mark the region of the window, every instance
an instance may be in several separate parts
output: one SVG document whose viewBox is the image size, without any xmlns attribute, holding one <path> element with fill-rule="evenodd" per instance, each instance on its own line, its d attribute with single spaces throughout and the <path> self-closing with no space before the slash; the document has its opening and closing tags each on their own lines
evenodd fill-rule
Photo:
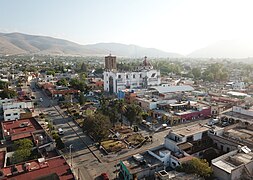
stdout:
<svg viewBox="0 0 253 180">
<path fill-rule="evenodd" d="M 11 116 L 11 114 L 6 114 L 6 116 Z"/>
<path fill-rule="evenodd" d="M 18 115 L 18 113 L 14 113 L 14 115 Z"/>
<path fill-rule="evenodd" d="M 121 75 L 118 75 L 118 78 L 121 78 Z"/>
<path fill-rule="evenodd" d="M 187 136 L 187 141 L 193 141 L 193 136 L 189 136 L 188 138 Z"/>
<path fill-rule="evenodd" d="M 152 77 L 155 77 L 156 73 L 154 73 L 150 76 Z"/>
<path fill-rule="evenodd" d="M 133 74 L 133 78 L 135 78 L 135 74 Z"/>
<path fill-rule="evenodd" d="M 142 78 L 142 74 L 140 74 L 140 78 Z"/>
<path fill-rule="evenodd" d="M 129 77 L 127 74 L 126 76 L 127 80 Z"/>
</svg>

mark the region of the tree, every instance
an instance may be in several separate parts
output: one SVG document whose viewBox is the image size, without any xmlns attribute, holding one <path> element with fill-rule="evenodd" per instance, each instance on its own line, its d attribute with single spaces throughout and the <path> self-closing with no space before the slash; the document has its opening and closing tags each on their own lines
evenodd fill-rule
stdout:
<svg viewBox="0 0 253 180">
<path fill-rule="evenodd" d="M 0 92 L 0 96 L 2 99 L 9 98 L 13 98 L 17 96 L 17 92 L 13 90 L 5 88 L 6 89 L 2 89 L 4 90 Z"/>
<path fill-rule="evenodd" d="M 213 168 L 209 167 L 209 163 L 204 159 L 194 158 L 193 159 L 189 161 L 182 164 L 178 167 L 177 168 L 178 171 L 183 171 L 187 173 L 195 173 L 201 176 L 202 177 L 210 177 L 212 174 L 212 169 Z"/>
<path fill-rule="evenodd" d="M 21 139 L 19 140 L 14 142 L 14 146 L 18 149 L 31 149 L 33 146 L 33 144 L 31 140 L 27 139 Z"/>
<path fill-rule="evenodd" d="M 123 123 L 123 116 L 126 112 L 127 111 L 127 107 L 124 101 L 125 100 L 118 100 L 117 104 L 117 108 L 119 109 L 117 109 L 120 115 L 120 120 L 122 126 Z"/>
<path fill-rule="evenodd" d="M 141 107 L 135 104 L 129 104 L 126 109 L 126 111 L 125 115 L 129 122 L 130 122 L 130 126 L 131 126 L 135 123 L 136 123 L 140 122 L 142 118 L 141 117 L 142 111 Z"/>
<path fill-rule="evenodd" d="M 59 82 L 58 80 L 56 84 L 59 86 L 68 86 L 68 81 L 64 78 L 60 79 Z"/>
<path fill-rule="evenodd" d="M 55 71 L 53 70 L 49 70 L 45 73 L 48 75 L 52 75 L 55 76 Z"/>
<path fill-rule="evenodd" d="M 52 136 L 56 143 L 56 147 L 59 149 L 63 149 L 65 146 L 65 145 L 60 137 L 57 133 L 53 133 Z"/>
<path fill-rule="evenodd" d="M 2 81 L 0 81 L 0 89 L 8 89 L 8 82 Z"/>
<path fill-rule="evenodd" d="M 86 64 L 84 63 L 82 63 L 81 68 L 82 71 L 87 72 L 88 69 Z"/>
<path fill-rule="evenodd" d="M 97 112 L 97 113 L 90 115 L 88 115 L 84 121 L 83 125 L 83 129 L 87 131 L 87 133 L 93 137 L 97 142 L 101 143 L 102 140 L 107 139 L 110 133 L 109 130 L 111 127 L 111 123 L 109 119 L 109 117 Z"/>
<path fill-rule="evenodd" d="M 196 67 L 192 69 L 192 73 L 195 79 L 199 79 L 201 76 L 201 69 Z"/>
<path fill-rule="evenodd" d="M 79 101 L 80 105 L 84 105 L 85 103 L 85 98 L 83 94 L 84 93 L 80 93 L 79 97 Z"/>
<path fill-rule="evenodd" d="M 13 155 L 12 158 L 13 156 L 13 162 L 16 163 L 17 163 L 27 160 L 30 155 L 31 155 L 33 144 L 31 140 L 27 139 L 22 139 L 14 142 L 14 146 L 16 149 L 16 150 Z"/>
</svg>

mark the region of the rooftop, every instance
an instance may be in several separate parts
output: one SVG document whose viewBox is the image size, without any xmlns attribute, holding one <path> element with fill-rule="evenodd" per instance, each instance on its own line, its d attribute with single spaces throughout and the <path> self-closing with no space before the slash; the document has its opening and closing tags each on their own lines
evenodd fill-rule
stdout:
<svg viewBox="0 0 253 180">
<path fill-rule="evenodd" d="M 209 129 L 209 127 L 203 125 L 199 123 L 200 124 L 196 124 L 189 126 L 177 129 L 172 131 L 175 134 L 177 134 L 184 137 L 185 136 L 189 136 L 202 132 L 208 131 Z"/>
<path fill-rule="evenodd" d="M 140 155 L 140 154 L 135 155 L 136 157 L 135 159 L 134 156 L 131 156 L 131 157 L 127 159 L 122 161 L 122 162 L 127 168 L 131 174 L 136 174 L 134 173 L 140 172 L 145 169 L 153 167 L 160 165 L 161 165 L 161 162 L 159 160 L 152 156 L 147 152 L 144 153 Z M 138 159 L 140 160 L 135 160 Z"/>
<path fill-rule="evenodd" d="M 74 179 L 74 177 L 71 171 L 69 166 L 66 162 L 64 158 L 61 156 L 45 160 L 44 158 L 41 158 L 35 161 L 31 161 L 24 164 L 19 164 L 14 167 L 12 166 L 3 168 L 2 170 L 4 174 L 4 176 L 8 178 L 25 179 L 34 179 L 54 174 L 63 180 L 67 180 Z"/>
<path fill-rule="evenodd" d="M 252 126 L 252 124 L 250 129 L 249 127 L 251 126 L 246 127 L 248 128 L 242 128 L 238 127 L 231 129 L 227 130 L 225 133 L 225 135 L 230 137 L 239 138 L 242 140 L 248 140 L 253 142 L 253 128 L 251 131 Z"/>
<path fill-rule="evenodd" d="M 211 163 L 215 166 L 229 173 L 231 173 L 231 171 L 237 168 L 242 165 L 244 165 L 248 163 L 253 161 L 253 153 L 249 151 L 246 153 L 242 151 L 242 152 L 235 151 L 230 153 L 224 155 L 224 156 L 217 158 L 218 160 Z"/>
<path fill-rule="evenodd" d="M 155 86 L 151 87 L 151 89 L 155 89 L 156 90 L 160 93 L 168 93 L 179 92 L 192 91 L 195 89 L 192 87 L 187 85 L 183 85 L 181 86 Z"/>
<path fill-rule="evenodd" d="M 246 115 L 239 113 L 231 111 L 227 111 L 229 112 L 222 113 L 222 115 L 231 116 L 229 117 L 241 119 L 244 120 L 252 120 L 252 116 Z"/>
<path fill-rule="evenodd" d="M 4 136 L 9 136 L 7 135 L 14 136 L 18 134 L 24 134 L 24 133 L 28 135 L 28 134 L 37 130 L 42 130 L 42 128 L 37 121 L 33 118 L 29 118 L 29 119 L 16 120 L 4 122 L 2 122 L 2 126 L 4 134 Z"/>
</svg>

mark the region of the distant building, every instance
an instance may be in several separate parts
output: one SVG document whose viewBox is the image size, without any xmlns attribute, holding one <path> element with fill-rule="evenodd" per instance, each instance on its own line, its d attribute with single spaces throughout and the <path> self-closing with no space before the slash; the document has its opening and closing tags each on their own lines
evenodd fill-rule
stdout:
<svg viewBox="0 0 253 180">
<path fill-rule="evenodd" d="M 116 56 L 111 56 L 111 53 L 110 55 L 105 57 L 105 69 L 111 71 L 109 70 L 114 70 L 112 69 L 116 70 L 117 68 L 116 60 Z"/>
<path fill-rule="evenodd" d="M 140 66 L 136 68 L 136 71 L 124 72 L 117 71 L 113 66 L 114 66 L 114 61 L 111 60 L 113 65 L 108 64 L 108 59 L 106 56 L 105 61 L 105 68 L 106 66 L 104 73 L 104 91 L 106 91 L 112 93 L 117 93 L 121 90 L 128 89 L 135 89 L 146 88 L 150 86 L 155 86 L 160 85 L 161 81 L 160 76 L 160 71 L 156 70 L 154 70 L 152 65 L 147 61 L 147 57 L 146 56 L 143 62 Z"/>
</svg>

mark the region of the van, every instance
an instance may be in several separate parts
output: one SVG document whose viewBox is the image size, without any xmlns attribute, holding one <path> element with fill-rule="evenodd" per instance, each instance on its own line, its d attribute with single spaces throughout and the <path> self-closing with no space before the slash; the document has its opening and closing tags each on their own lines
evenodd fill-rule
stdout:
<svg viewBox="0 0 253 180">
<path fill-rule="evenodd" d="M 65 134 L 64 133 L 63 129 L 61 128 L 58 129 L 58 134 L 61 135 Z"/>
</svg>

